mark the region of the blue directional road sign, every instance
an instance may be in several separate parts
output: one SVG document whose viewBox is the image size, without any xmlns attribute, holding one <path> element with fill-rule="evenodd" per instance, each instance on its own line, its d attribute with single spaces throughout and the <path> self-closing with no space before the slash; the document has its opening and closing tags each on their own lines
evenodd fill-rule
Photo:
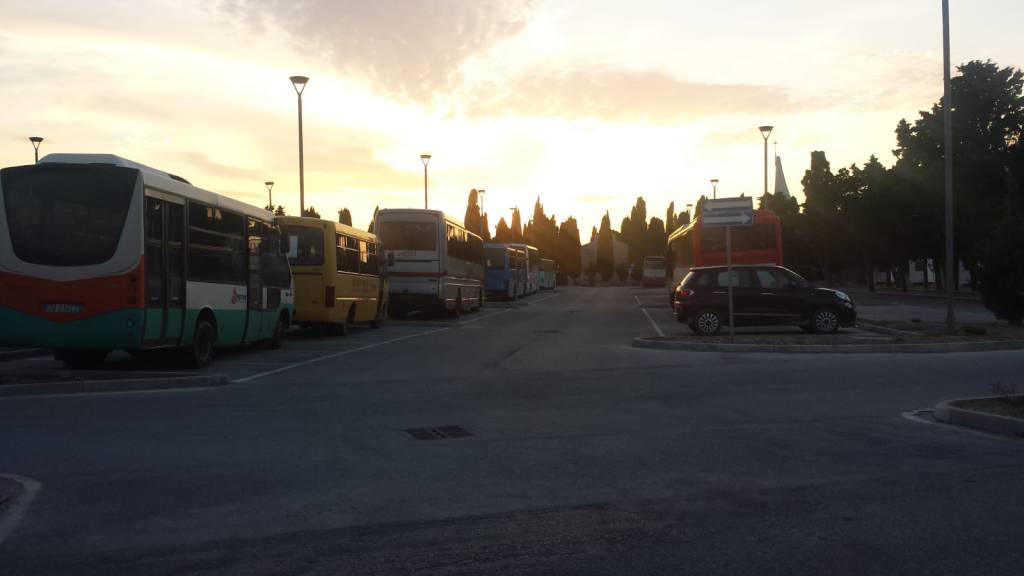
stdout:
<svg viewBox="0 0 1024 576">
<path fill-rule="evenodd" d="M 715 227 L 748 226 L 752 224 L 753 216 L 752 197 L 740 197 L 738 198 L 729 198 L 706 200 L 701 204 L 701 225 L 705 227 Z"/>
</svg>

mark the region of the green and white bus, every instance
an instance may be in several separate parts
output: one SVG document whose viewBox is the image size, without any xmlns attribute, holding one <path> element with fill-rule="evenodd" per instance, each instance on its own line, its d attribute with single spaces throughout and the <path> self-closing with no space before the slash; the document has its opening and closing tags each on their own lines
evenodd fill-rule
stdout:
<svg viewBox="0 0 1024 576">
<path fill-rule="evenodd" d="M 110 154 L 49 154 L 37 164 L 0 169 L 0 345 L 52 348 L 57 358 L 71 364 L 100 364 L 111 350 L 187 349 L 191 363 L 200 368 L 212 361 L 214 346 L 266 341 L 278 348 L 293 315 L 292 278 L 279 231 L 270 212 L 196 187 L 179 177 Z"/>
</svg>

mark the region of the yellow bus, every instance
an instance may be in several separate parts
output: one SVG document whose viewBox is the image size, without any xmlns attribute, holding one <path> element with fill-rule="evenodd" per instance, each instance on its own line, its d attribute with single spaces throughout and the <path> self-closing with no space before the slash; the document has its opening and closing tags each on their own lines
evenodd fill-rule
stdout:
<svg viewBox="0 0 1024 576">
<path fill-rule="evenodd" d="M 346 335 L 351 324 L 365 322 L 377 329 L 387 315 L 389 287 L 384 271 L 386 267 L 380 260 L 381 251 L 378 238 L 373 234 L 339 223 L 315 218 L 282 216 L 275 219 L 285 240 L 294 281 L 295 309 L 293 323 L 306 327 L 315 327 Z"/>
</svg>

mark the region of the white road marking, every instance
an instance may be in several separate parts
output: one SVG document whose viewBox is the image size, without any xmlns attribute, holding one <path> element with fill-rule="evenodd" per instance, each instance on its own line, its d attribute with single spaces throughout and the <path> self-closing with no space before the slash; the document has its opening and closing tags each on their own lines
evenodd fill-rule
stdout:
<svg viewBox="0 0 1024 576">
<path fill-rule="evenodd" d="M 955 424 L 944 422 L 937 420 L 932 416 L 933 410 L 929 409 L 924 409 L 904 412 L 901 415 L 904 419 L 926 425 L 934 426 L 963 434 L 972 435 L 992 439 L 1013 439 L 1011 437 L 975 429 Z M 922 416 L 927 413 L 929 416 Z"/>
<path fill-rule="evenodd" d="M 355 348 L 314 358 L 300 362 L 295 363 L 278 368 L 231 381 L 234 384 L 243 383 L 293 369 L 326 360 L 390 344 L 409 339 L 441 332 L 449 330 L 451 328 L 445 327 L 404 336 L 381 342 L 370 344 Z"/>
<path fill-rule="evenodd" d="M 663 331 L 650 314 L 640 300 L 638 296 L 635 295 L 633 296 L 637 303 L 640 307 L 640 309 L 647 318 L 656 333 L 660 337 L 664 337 L 665 335 Z"/>
<path fill-rule="evenodd" d="M 0 516 L 0 546 L 4 542 L 17 526 L 24 516 L 29 506 L 41 488 L 41 483 L 33 479 L 21 476 L 9 474 L 2 474 L 0 478 L 5 478 L 16 482 L 22 485 L 23 491 L 20 495 L 16 497 L 6 514 Z"/>
<path fill-rule="evenodd" d="M 512 310 L 511 308 L 498 311 L 492 314 L 484 315 L 468 321 L 459 322 L 458 325 L 466 325 L 499 315 L 508 312 Z"/>
</svg>

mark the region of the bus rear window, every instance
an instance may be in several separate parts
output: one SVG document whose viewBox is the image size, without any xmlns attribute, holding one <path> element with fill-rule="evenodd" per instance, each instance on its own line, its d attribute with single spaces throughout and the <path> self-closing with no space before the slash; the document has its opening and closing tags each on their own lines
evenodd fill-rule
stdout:
<svg viewBox="0 0 1024 576">
<path fill-rule="evenodd" d="M 380 237 L 383 248 L 387 250 L 410 251 L 437 251 L 437 228 L 435 222 L 408 222 L 386 221 L 381 223 Z"/>
<path fill-rule="evenodd" d="M 282 233 L 287 242 L 289 263 L 293 266 L 320 266 L 324 264 L 324 234 L 322 229 L 302 226 L 281 226 Z"/>
<path fill-rule="evenodd" d="M 104 263 L 113 257 L 120 240 L 138 176 L 138 170 L 123 167 L 91 165 L 44 164 L 3 169 L 0 176 L 8 227 L 13 251 L 20 260 L 34 264 L 52 266 L 84 266 Z"/>
<path fill-rule="evenodd" d="M 503 247 L 486 247 L 485 252 L 486 264 L 487 268 L 491 268 L 504 269 L 507 249 Z"/>
</svg>

